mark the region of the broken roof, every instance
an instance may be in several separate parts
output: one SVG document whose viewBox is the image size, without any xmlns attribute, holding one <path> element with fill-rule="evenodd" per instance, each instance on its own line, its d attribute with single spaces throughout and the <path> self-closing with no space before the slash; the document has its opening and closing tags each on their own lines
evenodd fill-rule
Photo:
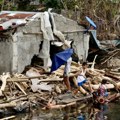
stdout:
<svg viewBox="0 0 120 120">
<path fill-rule="evenodd" d="M 0 31 L 5 30 L 11 28 L 15 26 L 18 26 L 26 23 L 26 20 L 30 18 L 36 14 L 35 12 L 25 12 L 11 11 L 4 11 L 0 12 Z"/>
</svg>

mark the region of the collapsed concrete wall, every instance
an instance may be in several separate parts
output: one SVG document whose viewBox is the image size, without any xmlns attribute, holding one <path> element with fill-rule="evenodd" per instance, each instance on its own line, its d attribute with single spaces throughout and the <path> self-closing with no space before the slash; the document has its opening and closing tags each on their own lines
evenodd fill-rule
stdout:
<svg viewBox="0 0 120 120">
<path fill-rule="evenodd" d="M 25 66 L 29 65 L 31 63 L 31 59 L 32 59 L 34 55 L 39 53 L 39 47 L 40 43 L 42 40 L 42 34 L 38 34 L 36 33 L 40 33 L 40 21 L 35 21 L 31 22 L 24 27 L 23 25 L 23 27 L 19 27 L 17 31 L 14 35 L 13 38 L 15 37 L 14 41 L 17 43 L 15 45 L 16 49 L 14 48 L 12 49 L 15 49 L 13 53 L 17 55 L 15 55 L 13 57 L 13 66 L 12 71 L 19 72 L 19 73 L 23 71 Z M 13 43 L 14 45 L 14 42 Z"/>
<path fill-rule="evenodd" d="M 1 68 L 0 69 L 0 73 L 9 71 L 21 73 L 24 69 L 24 67 L 30 64 L 31 62 L 31 60 L 35 54 L 39 55 L 39 46 L 41 42 L 42 40 L 43 42 L 43 35 L 41 31 L 41 22 L 39 18 L 28 22 L 25 26 L 19 26 L 13 35 L 9 38 L 11 42 L 7 43 L 8 42 L 1 42 L 0 45 L 1 46 L 0 48 L 2 52 L 0 54 L 0 64 Z M 56 29 L 59 30 L 64 33 L 66 40 L 72 40 L 74 41 L 73 46 L 74 49 L 76 53 L 77 53 L 80 60 L 85 60 L 88 50 L 89 35 L 85 34 L 84 33 L 84 28 L 78 25 L 77 22 L 74 21 L 66 18 L 60 15 L 56 14 L 54 14 L 55 23 L 56 25 Z M 4 64 L 1 63 L 5 62 L 4 63 Z M 4 52 L 4 56 L 3 54 Z"/>
<path fill-rule="evenodd" d="M 12 72 L 12 65 L 13 53 L 13 49 L 12 42 L 7 39 L 8 40 L 0 41 L 0 73 L 7 72 Z"/>
<path fill-rule="evenodd" d="M 89 43 L 89 39 L 90 35 L 89 34 L 85 34 L 85 29 L 81 26 L 77 24 L 77 22 L 67 18 L 63 17 L 62 15 L 54 14 L 55 21 L 57 29 L 63 32 L 65 36 L 65 37 L 69 42 L 70 40 L 74 41 L 73 46 L 75 53 L 78 55 L 79 59 L 85 61 L 88 55 Z"/>
</svg>

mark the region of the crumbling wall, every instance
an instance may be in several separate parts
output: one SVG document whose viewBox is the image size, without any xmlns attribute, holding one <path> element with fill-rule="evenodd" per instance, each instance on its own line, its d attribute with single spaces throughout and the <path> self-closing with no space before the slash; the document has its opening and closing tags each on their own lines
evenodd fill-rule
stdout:
<svg viewBox="0 0 120 120">
<path fill-rule="evenodd" d="M 9 40 L 11 38 L 8 39 L 3 41 L 0 41 L 0 74 L 2 74 L 4 72 L 11 72 L 12 70 L 12 59 L 13 53 L 12 55 L 13 51 L 12 46 L 12 42 L 13 41 Z"/>
<path fill-rule="evenodd" d="M 78 24 L 77 22 L 62 16 L 63 15 L 54 14 L 55 21 L 56 25 L 56 28 L 64 33 L 66 40 L 71 41 L 69 40 L 73 40 L 74 41 L 73 46 L 75 52 L 78 56 L 81 61 L 85 61 L 87 57 L 88 53 L 89 45 L 89 36 L 90 38 L 89 34 L 85 34 L 84 29 L 85 31 L 84 27 L 83 27 L 79 25 Z"/>
<path fill-rule="evenodd" d="M 31 59 L 32 59 L 34 55 L 39 53 L 39 46 L 42 40 L 42 34 L 38 34 L 40 31 L 40 22 L 38 21 L 34 21 L 29 23 L 24 27 L 22 27 L 18 28 L 17 33 L 16 31 L 17 36 L 16 38 L 17 42 L 16 47 L 17 45 L 17 55 L 18 53 L 17 57 L 13 63 L 14 64 L 12 72 L 13 71 L 15 71 L 21 73 L 24 69 L 25 66 L 30 65 L 31 61 Z M 15 57 L 14 55 L 13 57 Z M 16 60 L 17 58 L 17 62 Z M 16 65 L 17 63 L 17 67 Z"/>
<path fill-rule="evenodd" d="M 71 32 L 76 30 L 80 30 L 78 31 L 83 30 L 83 27 L 78 25 L 78 23 L 77 22 L 67 18 L 61 15 L 57 14 L 54 13 L 54 17 L 56 25 L 56 28 L 62 32 L 66 32 L 64 31 L 68 32 L 67 31 Z"/>
<path fill-rule="evenodd" d="M 31 61 L 31 60 L 35 54 L 37 55 L 39 54 L 39 50 L 40 44 L 43 39 L 43 35 L 41 31 L 41 22 L 39 18 L 37 19 L 35 19 L 27 23 L 27 25 L 23 26 L 19 26 L 16 31 L 12 36 L 11 38 L 11 42 L 1 42 L 0 45 L 0 71 L 3 72 L 11 71 L 13 72 L 17 72 L 21 73 L 24 69 L 25 66 L 30 65 Z M 77 22 L 74 21 L 66 18 L 60 15 L 56 14 L 54 14 L 55 23 L 56 25 L 56 29 L 64 33 L 66 40 L 73 40 L 74 42 L 73 47 L 78 55 L 79 59 L 83 59 L 86 54 L 85 53 L 85 49 L 86 44 L 84 41 L 84 37 L 83 30 L 84 28 L 78 25 Z"/>
<path fill-rule="evenodd" d="M 39 47 L 40 43 L 43 39 L 43 36 L 41 32 L 41 24 L 40 19 L 37 20 L 29 22 L 26 26 L 22 27 L 21 27 L 17 30 L 16 34 L 18 34 L 17 38 L 17 50 L 18 54 L 17 61 L 16 61 L 18 65 L 15 68 L 13 65 L 13 71 L 22 72 L 25 66 L 30 64 L 31 62 L 31 60 L 34 55 L 39 53 Z M 56 14 L 54 14 L 55 23 L 56 25 L 56 29 L 59 30 L 64 33 L 65 36 L 67 40 L 71 40 L 71 38 L 74 42 L 73 48 L 74 48 L 76 53 L 78 54 L 79 58 L 83 60 L 86 55 L 85 51 L 86 47 L 85 49 L 86 43 L 85 45 L 83 30 L 84 28 L 78 25 L 77 22 L 74 21 L 66 18 L 60 15 Z M 14 60 L 13 63 L 15 66 Z"/>
</svg>

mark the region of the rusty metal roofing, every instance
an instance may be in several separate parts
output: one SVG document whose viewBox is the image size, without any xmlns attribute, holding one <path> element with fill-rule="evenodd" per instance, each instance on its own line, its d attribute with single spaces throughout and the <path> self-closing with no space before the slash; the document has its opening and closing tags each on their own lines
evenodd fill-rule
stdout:
<svg viewBox="0 0 120 120">
<path fill-rule="evenodd" d="M 26 17 L 30 17 L 34 15 L 35 14 L 31 14 L 19 13 L 4 13 L 0 15 L 0 18 L 6 18 L 4 17 L 11 19 L 25 19 Z"/>
<path fill-rule="evenodd" d="M 19 25 L 23 23 L 25 24 L 25 20 L 30 18 L 36 14 L 35 12 L 19 12 L 7 11 L 4 11 L 0 12 L 0 27 L 4 28 L 3 29 L 3 30 L 7 29 L 13 25 L 14 22 L 14 24 L 19 22 Z M 1 28 L 0 30 L 2 30 Z"/>
</svg>

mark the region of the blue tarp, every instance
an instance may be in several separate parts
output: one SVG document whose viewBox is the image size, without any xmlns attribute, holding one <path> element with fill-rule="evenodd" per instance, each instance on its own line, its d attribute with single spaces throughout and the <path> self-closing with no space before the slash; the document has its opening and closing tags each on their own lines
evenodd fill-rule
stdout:
<svg viewBox="0 0 120 120">
<path fill-rule="evenodd" d="M 93 39 L 95 42 L 98 48 L 100 49 L 101 44 L 100 43 L 98 39 L 97 41 L 97 38 L 96 31 L 91 31 L 91 32 Z"/>
<path fill-rule="evenodd" d="M 96 29 L 97 27 L 95 23 L 88 17 L 87 16 L 85 17 L 86 19 L 90 24 L 92 26 Z"/>
<path fill-rule="evenodd" d="M 66 63 L 69 58 L 70 58 L 73 53 L 73 49 L 69 49 L 71 48 L 65 50 L 65 51 L 57 53 L 58 54 L 55 54 L 52 60 L 51 72 L 52 72 L 56 70 L 62 65 Z"/>
</svg>

